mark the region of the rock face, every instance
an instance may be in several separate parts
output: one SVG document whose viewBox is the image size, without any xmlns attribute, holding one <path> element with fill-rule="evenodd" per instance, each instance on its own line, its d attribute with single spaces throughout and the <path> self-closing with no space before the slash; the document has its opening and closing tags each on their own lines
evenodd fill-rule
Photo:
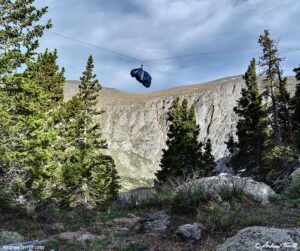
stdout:
<svg viewBox="0 0 300 251">
<path fill-rule="evenodd" d="M 229 133 L 234 132 L 237 119 L 233 111 L 235 105 L 237 100 L 240 96 L 241 88 L 245 85 L 241 76 L 236 76 L 222 79 L 202 84 L 186 86 L 149 93 L 137 94 L 127 93 L 112 89 L 104 88 L 100 91 L 99 108 L 106 111 L 99 119 L 102 125 L 103 135 L 108 141 L 109 152 L 115 160 L 118 171 L 122 179 L 122 184 L 124 189 L 131 189 L 137 187 L 152 185 L 155 171 L 159 170 L 159 164 L 165 144 L 168 126 L 167 121 L 167 113 L 173 101 L 176 97 L 187 98 L 188 102 L 195 105 L 197 121 L 201 129 L 199 139 L 202 140 L 208 137 L 212 139 L 212 147 L 214 156 L 219 159 L 225 155 L 226 148 L 224 143 Z M 65 87 L 65 99 L 67 100 L 78 91 L 78 81 L 67 81 Z M 291 79 L 292 85 L 293 87 L 295 82 Z"/>
<path fill-rule="evenodd" d="M 178 227 L 178 228 L 176 231 L 176 235 L 183 239 L 184 240 L 192 240 L 196 241 L 200 240 L 202 231 L 206 229 L 205 228 L 202 224 L 196 223 L 192 223 L 194 224 L 186 224 Z"/>
<path fill-rule="evenodd" d="M 276 194 L 269 186 L 264 183 L 255 181 L 251 178 L 245 177 L 245 178 L 237 176 L 227 175 L 220 176 L 216 176 L 201 178 L 197 180 L 181 185 L 176 189 L 185 192 L 192 192 L 197 190 L 219 194 L 225 188 L 237 188 L 241 189 L 244 193 L 249 195 L 256 201 L 260 202 L 261 204 L 265 204 L 269 203 L 269 196 Z"/>
<path fill-rule="evenodd" d="M 232 237 L 227 240 L 222 244 L 216 247 L 216 251 L 242 251 L 271 250 L 284 250 L 289 251 L 296 250 L 300 250 L 300 228 L 294 229 L 282 229 L 262 227 L 248 227 L 238 232 L 238 234 Z"/>
</svg>

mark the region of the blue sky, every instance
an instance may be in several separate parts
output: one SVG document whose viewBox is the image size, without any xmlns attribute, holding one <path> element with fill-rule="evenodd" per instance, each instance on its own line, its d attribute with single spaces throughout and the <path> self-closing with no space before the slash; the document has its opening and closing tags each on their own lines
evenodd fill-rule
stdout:
<svg viewBox="0 0 300 251">
<path fill-rule="evenodd" d="M 144 62 L 144 69 L 150 73 L 153 79 L 151 88 L 147 89 L 130 77 L 130 70 L 140 66 L 138 62 L 119 56 L 46 32 L 40 43 L 40 50 L 58 48 L 59 64 L 66 68 L 66 79 L 78 80 L 85 67 L 88 56 L 92 53 L 95 63 L 95 72 L 103 86 L 130 92 L 141 92 L 159 90 L 187 84 L 199 83 L 227 76 L 243 74 L 246 69 L 251 58 L 260 56 L 261 52 L 257 42 L 259 35 L 263 33 L 263 29 L 269 29 L 272 37 L 280 39 L 279 47 L 300 48 L 300 34 L 299 30 L 300 20 L 300 0 L 294 0 L 126 0 L 36 0 L 37 7 L 49 6 L 49 11 L 45 18 L 52 18 L 53 26 L 51 31 L 81 40 L 144 60 L 205 52 L 211 52 L 229 50 L 254 49 L 227 53 L 217 53 L 193 57 Z M 287 59 L 282 65 L 285 75 L 293 75 L 292 69 L 300 64 L 300 51 L 290 51 L 282 49 L 279 54 Z"/>
</svg>

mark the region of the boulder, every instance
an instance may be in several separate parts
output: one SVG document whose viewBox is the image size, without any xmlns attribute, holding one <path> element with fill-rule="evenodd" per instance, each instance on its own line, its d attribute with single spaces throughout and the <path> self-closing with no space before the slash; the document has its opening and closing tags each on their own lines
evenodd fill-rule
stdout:
<svg viewBox="0 0 300 251">
<path fill-rule="evenodd" d="M 293 178 L 291 179 L 295 179 L 296 176 L 300 176 L 300 168 L 297 168 L 296 170 L 292 172 L 290 176 Z"/>
<path fill-rule="evenodd" d="M 105 238 L 102 236 L 97 235 L 87 232 L 82 231 L 78 231 L 76 232 L 64 232 L 59 234 L 55 236 L 52 237 L 54 238 L 59 237 L 60 239 L 71 240 L 100 240 Z"/>
<path fill-rule="evenodd" d="M 227 175 L 215 176 L 202 178 L 192 181 L 186 183 L 178 187 L 176 191 L 180 191 L 190 193 L 194 191 L 197 191 L 201 190 L 205 192 L 212 193 L 212 194 L 220 192 L 225 187 L 234 188 L 234 187 L 242 189 L 244 193 L 252 197 L 256 201 L 260 202 L 261 204 L 265 204 L 269 203 L 269 195 L 275 195 L 275 193 L 269 186 L 262 182 L 255 182 L 252 178 L 246 177 L 234 176 L 229 174 Z"/>
<path fill-rule="evenodd" d="M 192 223 L 194 224 L 186 224 L 178 227 L 178 228 L 175 233 L 178 236 L 182 239 L 185 240 L 192 240 L 196 241 L 200 240 L 202 231 L 206 229 L 205 228 L 202 224 L 196 223 Z"/>
<path fill-rule="evenodd" d="M 16 232 L 15 232 L 0 230 L 0 245 L 4 245 L 14 243 L 16 243 L 24 241 L 24 237 L 20 234 Z"/>
<path fill-rule="evenodd" d="M 139 232 L 146 232 L 161 231 L 166 230 L 170 223 L 170 216 L 169 216 L 163 212 L 150 212 L 152 213 L 147 213 L 138 223 L 136 229 Z"/>
<path fill-rule="evenodd" d="M 216 251 L 246 251 L 269 250 L 283 250 L 285 251 L 300 250 L 300 228 L 288 229 L 282 229 L 262 227 L 248 227 L 240 231 L 234 236 L 228 239 L 222 244 L 216 247 Z"/>
</svg>

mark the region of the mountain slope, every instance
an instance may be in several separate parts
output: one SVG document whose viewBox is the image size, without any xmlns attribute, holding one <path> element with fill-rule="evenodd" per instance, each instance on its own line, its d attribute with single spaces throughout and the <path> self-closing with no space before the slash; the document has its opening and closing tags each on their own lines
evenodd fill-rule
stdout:
<svg viewBox="0 0 300 251">
<path fill-rule="evenodd" d="M 122 179 L 122 184 L 124 189 L 129 189 L 134 187 L 150 185 L 153 180 L 155 171 L 159 169 L 159 164 L 163 148 L 165 147 L 166 136 L 168 127 L 167 120 L 167 112 L 170 107 L 174 97 L 187 98 L 190 104 L 195 103 L 197 120 L 200 126 L 200 139 L 202 140 L 208 137 L 212 139 L 213 153 L 216 159 L 222 158 L 226 153 L 226 148 L 224 142 L 230 132 L 234 132 L 237 119 L 232 109 L 236 105 L 237 100 L 240 96 L 241 88 L 245 85 L 241 76 L 235 76 L 205 83 L 186 86 L 148 93 L 140 94 L 128 93 L 109 88 L 103 88 L 100 93 L 99 104 L 99 108 L 104 109 L 106 111 L 100 118 L 104 137 L 108 140 L 109 152 L 115 160 L 118 171 Z M 65 98 L 68 99 L 78 91 L 78 81 L 67 81 L 65 85 Z M 290 90 L 294 89 L 295 83 L 294 78 L 290 78 L 289 85 Z"/>
</svg>

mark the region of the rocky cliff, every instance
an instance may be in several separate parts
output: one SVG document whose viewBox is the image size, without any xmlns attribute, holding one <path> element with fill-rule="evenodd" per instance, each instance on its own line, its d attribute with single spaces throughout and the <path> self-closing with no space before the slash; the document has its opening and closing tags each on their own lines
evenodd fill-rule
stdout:
<svg viewBox="0 0 300 251">
<path fill-rule="evenodd" d="M 100 93 L 99 102 L 99 108 L 104 109 L 106 112 L 98 119 L 102 122 L 103 136 L 108 140 L 109 151 L 116 163 L 119 174 L 122 179 L 122 184 L 124 189 L 129 189 L 134 187 L 150 185 L 153 180 L 155 171 L 159 169 L 159 164 L 166 139 L 167 130 L 168 126 L 167 121 L 167 112 L 171 104 L 175 97 L 187 98 L 190 104 L 195 104 L 197 116 L 197 120 L 200 126 L 200 141 L 208 137 L 212 139 L 213 152 L 214 156 L 219 159 L 226 155 L 226 148 L 224 142 L 230 132 L 234 132 L 237 119 L 233 111 L 236 102 L 240 96 L 241 88 L 245 85 L 241 76 L 234 76 L 206 83 L 186 86 L 154 92 L 141 94 L 127 93 L 119 91 L 115 89 L 103 88 Z M 65 87 L 65 98 L 68 99 L 78 91 L 78 81 L 67 81 Z M 295 83 L 292 77 L 289 82 L 292 90 Z"/>
</svg>

